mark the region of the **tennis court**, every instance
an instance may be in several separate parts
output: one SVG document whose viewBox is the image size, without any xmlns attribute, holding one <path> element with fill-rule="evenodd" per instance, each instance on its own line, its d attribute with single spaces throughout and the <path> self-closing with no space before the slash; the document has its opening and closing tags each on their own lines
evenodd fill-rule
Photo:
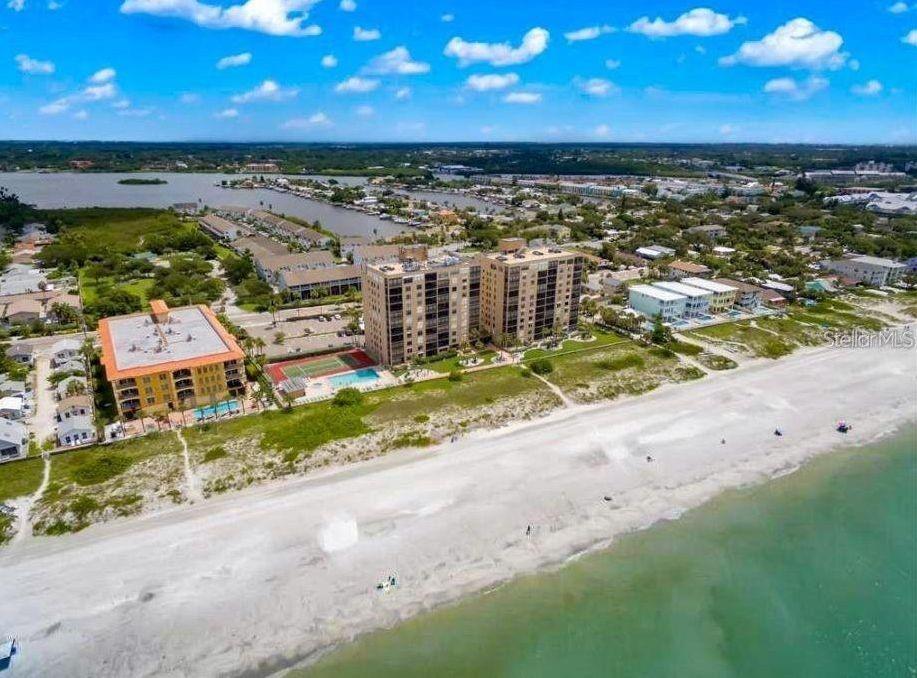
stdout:
<svg viewBox="0 0 917 678">
<path fill-rule="evenodd" d="M 360 348 L 347 351 L 308 358 L 297 359 L 266 365 L 265 370 L 275 385 L 287 380 L 302 378 L 315 378 L 373 366 L 375 362 Z"/>
</svg>

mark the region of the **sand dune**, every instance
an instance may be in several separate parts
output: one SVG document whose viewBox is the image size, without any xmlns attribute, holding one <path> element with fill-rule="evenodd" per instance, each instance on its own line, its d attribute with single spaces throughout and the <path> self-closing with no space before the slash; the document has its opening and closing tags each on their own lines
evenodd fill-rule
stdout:
<svg viewBox="0 0 917 678">
<path fill-rule="evenodd" d="M 841 444 L 860 444 L 915 418 L 917 406 L 917 357 L 912 349 L 820 349 L 772 363 L 761 363 L 688 384 L 672 386 L 630 401 L 562 410 L 549 417 L 421 452 L 402 452 L 354 466 L 247 491 L 152 516 L 96 526 L 73 536 L 24 540 L 0 552 L 1 631 L 15 633 L 23 643 L 15 675 L 107 676 L 267 674 L 312 657 L 329 646 L 514 576 L 564 561 L 574 554 L 607 545 L 615 535 L 676 516 L 724 490 L 790 471 L 808 457 Z M 855 424 L 846 437 L 832 428 L 842 416 Z M 392 574 L 400 585 L 378 592 L 375 585 Z M 779 439 L 771 433 L 778 425 L 786 434 Z"/>
</svg>

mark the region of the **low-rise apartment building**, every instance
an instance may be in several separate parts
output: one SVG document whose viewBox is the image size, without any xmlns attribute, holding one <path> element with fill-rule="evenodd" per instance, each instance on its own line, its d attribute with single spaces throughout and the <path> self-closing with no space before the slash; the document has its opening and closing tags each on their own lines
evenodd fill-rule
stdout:
<svg viewBox="0 0 917 678">
<path fill-rule="evenodd" d="M 215 214 L 207 214 L 199 219 L 199 224 L 203 230 L 216 239 L 226 242 L 230 242 L 239 238 L 252 235 L 252 231 L 248 227 L 229 220 Z"/>
<path fill-rule="evenodd" d="M 350 265 L 323 268 L 284 270 L 280 272 L 277 282 L 280 291 L 287 291 L 292 298 L 299 299 L 311 299 L 320 293 L 324 296 L 336 296 L 344 294 L 350 290 L 360 290 L 362 286 L 362 269 L 358 266 Z"/>
<path fill-rule="evenodd" d="M 111 383 L 119 413 L 130 418 L 141 412 L 145 415 L 161 414 L 215 402 L 245 393 L 244 354 L 233 337 L 219 322 L 207 306 L 188 306 L 172 309 L 159 299 L 150 303 L 151 312 L 106 318 L 99 321 L 98 331 L 102 346 L 102 362 L 107 378 Z"/>
<path fill-rule="evenodd" d="M 421 357 L 429 357 L 451 348 L 457 348 L 471 339 L 480 326 L 481 270 L 477 260 L 449 256 L 431 260 L 417 259 L 365 265 L 363 272 L 363 293 L 366 351 L 383 364 L 400 364 Z"/>
<path fill-rule="evenodd" d="M 736 293 L 734 305 L 740 308 L 748 310 L 754 310 L 758 308 L 762 305 L 763 301 L 762 297 L 763 289 L 754 285 L 740 281 L 724 278 L 718 278 L 713 281 L 736 289 Z"/>
<path fill-rule="evenodd" d="M 709 312 L 716 314 L 723 313 L 729 310 L 735 304 L 738 290 L 734 287 L 720 282 L 696 277 L 689 277 L 681 279 L 681 283 L 713 293 L 709 300 Z"/>
<path fill-rule="evenodd" d="M 824 268 L 848 278 L 873 286 L 879 287 L 893 284 L 900 280 L 906 269 L 905 265 L 888 259 L 870 256 L 857 256 L 847 259 L 832 260 L 823 263 Z"/>
<path fill-rule="evenodd" d="M 583 281 L 583 255 L 554 247 L 539 249 L 526 248 L 524 241 L 518 238 L 508 238 L 500 241 L 500 251 L 480 254 L 478 258 L 481 272 L 481 321 L 483 330 L 499 345 L 526 345 L 557 333 L 563 333 L 576 328 Z"/>
</svg>

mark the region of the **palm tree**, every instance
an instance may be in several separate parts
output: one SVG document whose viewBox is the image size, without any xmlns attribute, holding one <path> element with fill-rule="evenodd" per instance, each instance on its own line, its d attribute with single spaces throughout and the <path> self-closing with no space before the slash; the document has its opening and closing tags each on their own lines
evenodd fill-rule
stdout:
<svg viewBox="0 0 917 678">
<path fill-rule="evenodd" d="M 263 338 L 257 337 L 254 341 L 254 345 L 258 350 L 259 354 L 263 355 L 266 347 L 266 343 Z"/>
</svg>

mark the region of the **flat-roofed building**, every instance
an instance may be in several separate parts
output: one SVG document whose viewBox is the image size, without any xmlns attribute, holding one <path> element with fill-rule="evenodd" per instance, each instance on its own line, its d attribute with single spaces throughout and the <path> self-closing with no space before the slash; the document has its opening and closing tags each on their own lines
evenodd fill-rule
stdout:
<svg viewBox="0 0 917 678">
<path fill-rule="evenodd" d="M 712 292 L 712 296 L 709 302 L 709 309 L 711 313 L 723 313 L 729 310 L 735 303 L 738 290 L 734 287 L 723 283 L 702 278 L 690 277 L 681 279 L 681 283 Z"/>
<path fill-rule="evenodd" d="M 360 290 L 362 285 L 362 269 L 354 265 L 346 265 L 322 268 L 286 270 L 281 271 L 278 278 L 278 286 L 281 291 L 288 291 L 291 296 L 298 299 L 309 299 L 319 295 L 326 296 L 336 296 L 344 294 L 350 290 Z"/>
<path fill-rule="evenodd" d="M 652 285 L 639 284 L 628 288 L 629 300 L 629 306 L 636 311 L 651 319 L 660 318 L 664 322 L 671 322 L 681 318 L 685 315 L 686 296 Z"/>
<path fill-rule="evenodd" d="M 857 256 L 847 259 L 841 259 L 824 262 L 822 267 L 848 278 L 862 282 L 868 285 L 880 287 L 896 283 L 906 271 L 906 265 L 888 259 L 871 256 Z"/>
<path fill-rule="evenodd" d="M 524 239 L 514 238 L 501 240 L 499 252 L 478 254 L 481 272 L 481 315 L 482 327 L 498 345 L 525 345 L 557 333 L 563 333 L 576 328 L 583 280 L 583 255 L 554 247 L 536 249 L 526 248 Z"/>
<path fill-rule="evenodd" d="M 670 280 L 678 280 L 690 276 L 701 276 L 710 274 L 710 270 L 707 266 L 700 264 L 678 260 L 668 263 L 667 268 Z"/>
<path fill-rule="evenodd" d="M 421 357 L 429 357 L 451 348 L 456 348 L 469 341 L 480 325 L 481 270 L 478 261 L 452 256 L 429 260 L 409 260 L 387 263 L 367 264 L 363 270 L 363 293 L 366 351 L 383 364 L 400 364 Z"/>
<path fill-rule="evenodd" d="M 763 289 L 755 285 L 727 278 L 718 278 L 713 281 L 735 288 L 736 292 L 735 305 L 741 308 L 749 310 L 754 310 L 761 306 L 762 300 Z"/>
<path fill-rule="evenodd" d="M 158 414 L 207 404 L 245 394 L 245 379 L 243 365 L 244 353 L 230 333 L 223 327 L 209 308 L 202 305 L 170 309 L 162 300 L 151 301 L 151 312 L 100 319 L 98 330 L 102 346 L 101 362 L 113 389 L 118 410 L 123 416 L 132 417 L 141 410 L 144 414 Z"/>
<path fill-rule="evenodd" d="M 710 304 L 714 292 L 682 283 L 666 281 L 653 283 L 653 286 L 682 295 L 686 298 L 684 316 L 690 318 L 707 315 L 710 310 Z"/>
</svg>

